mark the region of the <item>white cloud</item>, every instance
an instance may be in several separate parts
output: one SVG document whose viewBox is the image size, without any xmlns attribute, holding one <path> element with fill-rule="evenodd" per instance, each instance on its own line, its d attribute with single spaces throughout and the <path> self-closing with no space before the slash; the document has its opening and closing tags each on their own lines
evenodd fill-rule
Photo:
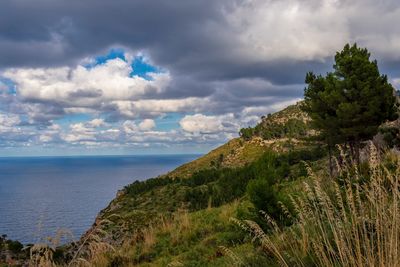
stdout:
<svg viewBox="0 0 400 267">
<path fill-rule="evenodd" d="M 154 128 L 155 128 L 156 124 L 155 124 L 154 120 L 150 119 L 146 119 L 142 121 L 139 125 L 139 129 L 143 131 L 148 131 Z"/>
<path fill-rule="evenodd" d="M 136 133 L 138 130 L 138 128 L 135 122 L 133 121 L 128 120 L 126 121 L 122 124 L 122 128 L 125 133 L 129 134 Z"/>
<path fill-rule="evenodd" d="M 270 103 L 278 101 L 275 95 L 270 96 L 265 94 L 266 91 L 274 93 L 284 90 L 295 90 L 289 86 L 274 86 L 270 82 L 256 79 L 240 79 L 233 83 L 213 82 L 215 91 L 204 97 L 178 97 L 174 94 L 169 95 L 167 91 L 171 88 L 169 73 L 158 73 L 152 74 L 153 79 L 149 81 L 136 76 L 130 78 L 131 67 L 129 63 L 119 59 L 114 59 L 88 69 L 82 66 L 71 67 L 23 69 L 7 69 L 4 74 L 16 83 L 17 95 L 3 99 L 3 103 L 16 102 L 12 108 L 16 113 L 25 115 L 22 124 L 19 115 L 0 116 L 0 131 L 7 132 L 7 140 L 18 140 L 22 145 L 27 144 L 79 145 L 105 147 L 124 146 L 128 144 L 138 146 L 150 145 L 169 146 L 188 143 L 193 144 L 214 144 L 221 143 L 236 136 L 241 127 L 252 125 L 259 119 L 259 114 L 268 110 L 275 110 L 286 103 L 281 97 L 278 103 L 260 106 L 255 103 Z M 185 116 L 178 122 L 181 128 L 164 131 L 155 130 L 156 124 L 153 118 L 161 119 L 170 112 L 183 114 L 191 112 L 196 114 Z M 56 124 L 58 118 L 67 117 L 71 114 L 86 114 L 95 118 L 86 121 L 62 126 Z M 244 88 L 249 88 L 246 97 L 249 106 L 243 106 Z M 214 112 L 221 115 L 204 115 L 205 112 L 210 113 Z M 25 124 L 21 129 L 16 125 Z M 19 137 L 13 139 L 11 133 Z M 32 127 L 40 125 L 36 130 Z"/>
<path fill-rule="evenodd" d="M 328 0 L 316 1 L 298 1 L 288 0 L 276 1 L 254 0 L 241 1 L 233 11 L 226 12 L 226 17 L 232 26 L 232 30 L 238 33 L 240 44 L 243 46 L 241 52 L 247 56 L 252 58 L 275 59 L 282 59 L 286 58 L 304 60 L 312 60 L 329 56 L 349 40 L 349 31 L 347 21 L 347 16 L 343 16 L 343 11 L 341 6 L 335 1 Z"/>
<path fill-rule="evenodd" d="M 47 143 L 53 141 L 53 137 L 51 135 L 43 134 L 39 136 L 39 140 L 44 143 Z"/>
<path fill-rule="evenodd" d="M 68 133 L 63 133 L 62 132 L 61 137 L 64 141 L 72 143 L 78 142 L 89 141 L 96 141 L 96 136 L 98 132 L 96 131 L 96 127 L 92 125 L 93 121 L 89 121 L 85 123 L 79 123 L 71 124 L 69 127 L 70 129 Z"/>
<path fill-rule="evenodd" d="M 0 141 L 7 140 L 10 141 L 17 140 L 24 135 L 24 134 L 20 127 L 17 125 L 21 122 L 19 116 L 10 114 L 4 114 L 0 113 Z M 25 138 L 23 138 L 24 140 L 25 142 Z M 2 146 L 1 141 L 0 143 Z"/>
<path fill-rule="evenodd" d="M 189 110 L 193 112 L 199 112 L 206 109 L 212 104 L 209 98 L 192 97 L 180 98 L 156 97 L 160 94 L 165 93 L 172 78 L 167 72 L 147 74 L 153 79 L 147 80 L 138 76 L 129 77 L 132 71 L 131 62 L 117 58 L 108 60 L 104 64 L 96 65 L 91 68 L 87 68 L 81 65 L 74 67 L 40 68 L 13 68 L 5 70 L 2 75 L 15 83 L 18 93 L 18 100 L 19 109 L 24 111 L 30 119 L 30 123 L 39 122 L 47 122 L 71 114 L 83 113 L 88 114 L 104 114 L 118 120 L 123 118 L 136 119 L 142 117 L 157 117 L 172 112 L 183 112 Z M 151 126 L 149 122 L 145 122 L 144 129 Z M 99 120 L 92 123 L 105 123 Z"/>
<path fill-rule="evenodd" d="M 18 115 L 10 114 L 5 114 L 0 112 L 0 147 L 9 146 L 13 147 L 17 143 L 21 144 L 25 146 L 29 145 L 31 140 L 36 134 L 36 132 L 28 127 L 20 126 L 21 120 Z"/>
<path fill-rule="evenodd" d="M 218 116 L 208 116 L 201 114 L 196 114 L 194 115 L 187 115 L 180 121 L 180 125 L 183 130 L 187 132 L 194 133 L 204 133 L 206 134 L 224 132 L 233 132 L 238 131 L 240 127 L 238 123 L 233 114 L 229 114 Z"/>
<path fill-rule="evenodd" d="M 122 125 L 121 127 L 124 133 L 128 134 L 136 134 L 140 132 L 146 132 L 152 130 L 156 125 L 153 119 L 145 119 L 139 123 L 139 125 L 136 124 L 136 122 L 130 120 L 126 120 Z"/>
<path fill-rule="evenodd" d="M 48 126 L 43 130 L 38 133 L 39 137 L 38 138 L 40 142 L 46 143 L 60 141 L 60 136 L 62 129 L 60 125 L 56 124 L 52 124 Z"/>
<path fill-rule="evenodd" d="M 47 68 L 27 68 L 9 69 L 4 72 L 3 76 L 12 80 L 16 83 L 20 97 L 25 100 L 32 101 L 55 103 L 66 108 L 91 108 L 98 109 L 109 104 L 113 101 L 131 101 L 149 93 L 161 93 L 168 84 L 170 79 L 169 74 L 165 73 L 160 73 L 152 74 L 153 80 L 147 80 L 138 76 L 129 77 L 132 70 L 131 64 L 118 58 L 109 60 L 106 63 L 89 68 L 79 65 L 73 68 L 69 67 Z"/>
<path fill-rule="evenodd" d="M 399 25 L 400 7 L 391 3 L 395 1 L 383 1 L 378 2 L 373 0 L 308 0 L 304 1 L 294 0 L 267 1 L 262 0 L 237 1 L 235 6 L 226 10 L 225 15 L 238 42 L 237 53 L 247 58 L 262 60 L 292 59 L 299 60 L 322 60 L 327 57 L 331 57 L 334 52 L 340 50 L 346 42 L 356 42 L 383 56 L 399 58 L 400 46 L 400 29 L 392 25 Z"/>
<path fill-rule="evenodd" d="M 91 31 L 83 25 L 76 29 L 74 16 L 49 29 L 50 39 L 46 41 L 35 40 L 21 36 L 21 41 L 2 39 L 4 51 L 18 51 L 10 55 L 15 61 L 5 61 L 0 76 L 0 140 L 20 142 L 24 145 L 50 143 L 98 146 L 123 146 L 127 145 L 144 146 L 186 144 L 221 143 L 237 135 L 239 128 L 253 125 L 260 120 L 260 116 L 277 111 L 297 101 L 302 94 L 305 71 L 324 72 L 331 64 L 332 56 L 348 42 L 356 42 L 367 49 L 392 76 L 400 57 L 400 26 L 400 6 L 398 0 L 228 0 L 209 5 L 197 15 L 196 35 L 186 32 L 182 40 L 164 45 L 170 36 L 169 30 L 175 31 L 174 27 L 160 28 L 164 34 L 149 34 L 139 46 L 134 36 L 104 33 L 101 42 L 89 44 L 95 36 L 89 35 L 82 50 L 73 40 L 79 34 Z M 126 61 L 116 58 L 96 66 L 96 57 L 88 57 L 76 64 L 80 56 L 87 56 L 90 48 L 97 52 L 116 43 L 122 43 Z M 148 74 L 153 80 L 147 80 L 137 76 L 130 77 L 132 60 L 140 56 L 151 65 L 156 63 L 168 68 L 170 72 Z M 83 114 L 94 119 L 69 125 L 63 120 L 62 126 L 55 124 L 61 118 L 72 118 L 74 114 Z M 165 123 L 174 130 L 164 131 L 157 130 L 154 120 Z M 160 22 L 176 24 L 180 17 L 171 20 L 169 16 L 161 17 Z M 16 94 L 10 94 L 8 88 L 12 84 L 2 78 L 7 78 L 15 82 Z M 391 77 L 394 87 L 400 88 L 400 77 Z M 200 35 L 202 41 L 194 50 L 186 49 L 198 41 Z M 138 54 L 139 49 L 145 51 L 156 61 L 148 60 L 145 54 Z M 59 67 L 8 67 L 13 66 L 53 66 L 56 61 Z M 111 42 L 103 38 L 112 35 Z M 30 51 L 45 51 L 44 55 Z M 63 57 L 68 50 L 68 58 Z"/>
<path fill-rule="evenodd" d="M 88 122 L 87 124 L 90 128 L 91 127 L 95 128 L 105 126 L 107 125 L 104 120 L 105 119 L 96 118 L 98 119 L 94 119 Z"/>
<path fill-rule="evenodd" d="M 153 116 L 158 116 L 162 115 L 166 113 L 175 112 L 183 112 L 189 110 L 194 111 L 198 111 L 203 110 L 210 104 L 210 100 L 207 98 L 191 97 L 180 99 L 145 99 L 137 101 L 115 101 L 111 103 L 115 106 L 118 112 L 123 115 L 130 118 L 134 118 L 138 117 L 142 115 Z"/>
<path fill-rule="evenodd" d="M 260 116 L 279 111 L 290 105 L 292 105 L 296 103 L 302 99 L 300 98 L 293 98 L 295 99 L 291 99 L 282 101 L 278 101 L 275 103 L 270 105 L 262 106 L 257 106 L 247 107 L 242 110 L 241 114 L 243 118 L 254 116 Z"/>
<path fill-rule="evenodd" d="M 0 127 L 13 127 L 19 124 L 21 121 L 19 117 L 19 116 L 12 114 L 4 114 L 0 113 Z"/>
</svg>

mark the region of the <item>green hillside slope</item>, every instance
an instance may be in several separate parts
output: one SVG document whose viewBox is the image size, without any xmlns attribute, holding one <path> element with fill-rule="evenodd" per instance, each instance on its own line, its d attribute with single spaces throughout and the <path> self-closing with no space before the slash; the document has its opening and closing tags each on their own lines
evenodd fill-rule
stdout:
<svg viewBox="0 0 400 267">
<path fill-rule="evenodd" d="M 232 140 L 196 160 L 183 165 L 165 175 L 142 182 L 136 182 L 125 187 L 111 203 L 98 216 L 94 225 L 81 240 L 91 240 L 95 232 L 95 239 L 110 244 L 120 252 L 107 256 L 107 262 L 120 261 L 138 266 L 165 266 L 169 263 L 183 263 L 176 266 L 225 266 L 229 260 L 229 250 L 235 250 L 250 255 L 256 253 L 245 241 L 247 237 L 232 225 L 228 218 L 240 216 L 254 216 L 254 208 L 246 193 L 247 184 L 262 174 L 265 168 L 279 169 L 280 164 L 284 163 L 281 181 L 275 191 L 289 191 L 297 187 L 305 171 L 302 160 L 315 161 L 321 159 L 321 150 L 318 145 L 307 142 L 306 137 L 312 135 L 307 118 L 301 111 L 298 103 L 283 110 L 263 118 L 254 128 L 246 128 L 252 133 Z M 186 216 L 186 228 L 174 233 L 175 228 L 180 229 L 182 216 Z M 271 155 L 275 160 L 278 165 L 270 166 Z M 171 226 L 169 232 L 164 229 Z"/>
<path fill-rule="evenodd" d="M 305 142 L 301 138 L 314 134 L 308 125 L 309 119 L 305 113 L 300 110 L 301 101 L 271 115 L 262 118 L 260 122 L 254 127 L 243 129 L 244 131 L 248 130 L 249 134 L 240 138 L 235 138 L 229 141 L 225 144 L 213 150 L 207 154 L 193 161 L 183 165 L 167 174 L 171 177 L 188 177 L 195 172 L 204 169 L 211 168 L 216 166 L 227 167 L 238 167 L 243 166 L 258 159 L 264 152 L 270 149 L 280 152 L 287 150 L 291 146 L 299 147 Z"/>
<path fill-rule="evenodd" d="M 78 242 L 61 247 L 38 246 L 31 249 L 33 259 L 46 262 L 47 266 L 202 266 L 227 266 L 240 265 L 243 260 L 250 266 L 273 266 L 270 258 L 251 245 L 251 237 L 236 224 L 232 222 L 232 218 L 260 220 L 259 208 L 264 206 L 272 217 L 285 224 L 285 220 L 281 220 L 283 213 L 278 207 L 282 203 L 286 203 L 288 193 L 296 194 L 301 191 L 302 183 L 307 180 L 306 165 L 319 172 L 327 163 L 324 146 L 308 138 L 315 133 L 310 129 L 308 117 L 300 110 L 301 102 L 280 111 L 262 118 L 256 126 L 242 129 L 239 137 L 233 139 L 203 156 L 179 167 L 166 174 L 140 182 L 138 181 L 124 187 L 104 210 L 100 212 L 91 228 L 84 234 Z"/>
</svg>

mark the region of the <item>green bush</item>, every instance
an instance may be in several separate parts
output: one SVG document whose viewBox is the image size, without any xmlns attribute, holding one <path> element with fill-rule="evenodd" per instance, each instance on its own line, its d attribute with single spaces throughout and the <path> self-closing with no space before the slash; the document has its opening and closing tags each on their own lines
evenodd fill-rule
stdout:
<svg viewBox="0 0 400 267">
<path fill-rule="evenodd" d="M 400 147 L 400 129 L 396 127 L 383 127 L 379 129 L 379 131 L 383 136 L 383 138 L 387 146 L 390 148 L 396 147 Z"/>
<path fill-rule="evenodd" d="M 133 183 L 125 187 L 125 191 L 130 195 L 135 196 L 138 194 L 149 191 L 155 188 L 160 186 L 164 186 L 175 182 L 177 181 L 177 179 L 173 179 L 169 177 L 159 177 L 157 178 L 153 178 L 143 181 L 136 181 Z"/>
<path fill-rule="evenodd" d="M 254 131 L 257 135 L 262 137 L 267 140 L 281 138 L 285 137 L 292 138 L 299 138 L 307 136 L 307 132 L 308 126 L 302 120 L 296 119 L 290 119 L 285 123 L 281 123 L 271 122 L 263 124 L 260 124 L 256 126 Z"/>
<path fill-rule="evenodd" d="M 257 179 L 249 182 L 247 186 L 247 192 L 249 196 L 250 201 L 252 202 L 258 212 L 260 210 L 266 211 L 269 214 L 275 219 L 279 219 L 280 212 L 280 208 L 278 204 L 279 199 L 278 198 L 278 193 L 272 182 L 266 179 Z"/>
<path fill-rule="evenodd" d="M 203 209 L 209 205 L 216 207 L 228 203 L 233 200 L 249 194 L 251 200 L 256 208 L 256 213 L 260 210 L 268 211 L 278 219 L 280 215 L 277 202 L 278 201 L 279 185 L 283 180 L 293 180 L 306 174 L 305 166 L 300 162 L 318 159 L 325 155 L 325 150 L 318 147 L 311 149 L 291 151 L 287 153 L 281 154 L 271 151 L 267 151 L 256 161 L 248 165 L 238 168 L 213 168 L 197 171 L 190 177 L 186 179 L 172 178 L 167 177 L 163 178 L 155 178 L 144 181 L 137 181 L 126 187 L 126 192 L 132 196 L 136 196 L 142 193 L 153 191 L 154 188 L 161 186 L 170 186 L 174 185 L 171 191 L 178 192 L 182 192 L 182 200 L 188 204 L 189 209 L 193 211 Z"/>
<path fill-rule="evenodd" d="M 254 134 L 254 129 L 250 127 L 246 128 L 242 128 L 239 132 L 239 134 L 243 139 L 247 140 L 250 140 L 251 138 Z"/>
<path fill-rule="evenodd" d="M 21 251 L 23 248 L 23 244 L 22 244 L 18 241 L 7 240 L 7 243 L 6 241 L 9 250 L 13 252 L 13 253 L 17 253 L 21 252 Z"/>
</svg>

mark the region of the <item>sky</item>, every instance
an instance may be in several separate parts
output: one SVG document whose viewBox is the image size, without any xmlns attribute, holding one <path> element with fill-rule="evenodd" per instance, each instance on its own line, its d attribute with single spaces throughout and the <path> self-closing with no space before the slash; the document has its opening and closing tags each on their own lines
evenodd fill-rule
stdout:
<svg viewBox="0 0 400 267">
<path fill-rule="evenodd" d="M 256 125 L 262 115 L 277 111 L 302 99 L 305 74 L 309 71 L 324 74 L 332 69 L 334 54 L 346 44 L 356 42 L 359 46 L 368 48 L 373 59 L 377 59 L 381 72 L 387 75 L 395 88 L 400 89 L 400 2 L 396 0 L 187 0 L 164 1 L 145 0 L 0 0 L 0 156 L 98 155 L 123 154 L 204 153 L 237 136 L 240 128 Z"/>
</svg>

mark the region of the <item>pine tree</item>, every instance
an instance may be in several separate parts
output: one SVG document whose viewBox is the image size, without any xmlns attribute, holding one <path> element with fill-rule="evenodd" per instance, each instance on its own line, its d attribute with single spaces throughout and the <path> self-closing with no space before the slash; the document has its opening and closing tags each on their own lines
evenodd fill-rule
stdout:
<svg viewBox="0 0 400 267">
<path fill-rule="evenodd" d="M 311 72 L 306 75 L 306 82 L 308 86 L 305 90 L 305 102 L 303 108 L 310 116 L 316 129 L 320 131 L 322 137 L 326 142 L 330 149 L 334 144 L 346 142 L 350 147 L 353 155 L 359 162 L 359 151 L 361 142 L 372 138 L 378 131 L 379 126 L 384 122 L 388 120 L 392 120 L 397 118 L 396 98 L 394 94 L 395 90 L 388 81 L 387 76 L 380 74 L 376 60 L 370 61 L 370 54 L 366 48 L 358 48 L 356 44 L 351 47 L 348 43 L 342 51 L 336 53 L 335 60 L 334 71 L 329 73 L 324 77 L 320 75 L 316 76 Z"/>
</svg>

